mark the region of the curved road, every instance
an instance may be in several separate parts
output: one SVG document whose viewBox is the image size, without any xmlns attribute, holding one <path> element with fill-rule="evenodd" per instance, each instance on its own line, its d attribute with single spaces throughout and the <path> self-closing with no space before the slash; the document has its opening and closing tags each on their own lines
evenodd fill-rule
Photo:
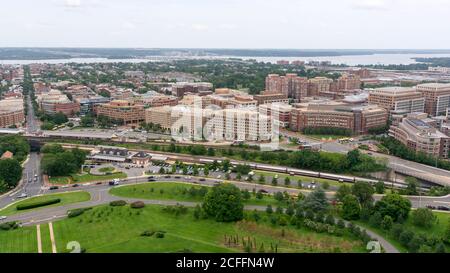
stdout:
<svg viewBox="0 0 450 273">
<path fill-rule="evenodd" d="M 92 184 L 84 186 L 80 188 L 68 188 L 56 190 L 52 192 L 67 192 L 81 190 L 85 190 L 91 194 L 91 200 L 84 202 L 76 203 L 58 207 L 46 208 L 39 209 L 32 211 L 10 216 L 2 221 L 19 221 L 24 225 L 31 225 L 53 221 L 67 217 L 67 211 L 72 209 L 90 207 L 109 203 L 114 200 L 126 200 L 127 202 L 142 201 L 147 204 L 162 205 L 170 205 L 181 204 L 192 208 L 199 203 L 193 202 L 189 202 L 162 200 L 147 200 L 132 198 L 122 198 L 114 196 L 109 193 L 110 186 L 105 183 L 101 184 Z M 288 189 L 280 187 L 239 182 L 234 182 L 239 188 L 253 190 L 254 187 L 256 190 L 263 189 L 270 193 L 273 193 L 282 190 L 286 190 L 291 193 L 297 193 L 301 190 L 295 189 Z M 388 253 L 398 253 L 399 251 L 391 244 L 381 236 L 371 231 L 361 227 L 374 239 L 378 241 L 383 248 Z M 147 177 L 138 177 L 129 179 L 124 182 L 124 185 L 130 185 L 147 181 Z M 205 185 L 214 185 L 218 181 L 214 179 L 206 179 L 200 182 L 198 177 L 189 182 L 198 183 L 202 182 Z M 263 211 L 267 208 L 263 206 L 252 206 L 245 206 L 245 210 L 255 210 Z M 162 176 L 158 178 L 158 182 L 169 182 L 177 179 L 172 178 L 165 178 Z"/>
</svg>

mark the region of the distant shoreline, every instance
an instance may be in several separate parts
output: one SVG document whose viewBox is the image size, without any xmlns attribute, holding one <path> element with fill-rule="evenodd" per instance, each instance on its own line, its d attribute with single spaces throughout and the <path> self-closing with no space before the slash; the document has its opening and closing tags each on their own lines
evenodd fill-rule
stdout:
<svg viewBox="0 0 450 273">
<path fill-rule="evenodd" d="M 25 48 L 5 47 L 0 49 L 0 60 L 55 60 L 59 59 L 63 60 L 76 58 L 77 59 L 94 59 L 98 58 L 119 60 L 138 59 L 142 59 L 154 57 L 165 58 L 221 58 L 225 57 L 234 58 L 261 58 L 265 57 L 270 58 L 290 58 L 297 57 L 302 58 L 360 56 L 367 56 L 379 54 L 450 54 L 450 49 L 439 49 L 434 50 L 428 49 L 390 49 L 386 50 L 366 49 L 206 49 L 185 49 L 181 48 L 167 49 L 147 49 L 125 48 Z"/>
</svg>

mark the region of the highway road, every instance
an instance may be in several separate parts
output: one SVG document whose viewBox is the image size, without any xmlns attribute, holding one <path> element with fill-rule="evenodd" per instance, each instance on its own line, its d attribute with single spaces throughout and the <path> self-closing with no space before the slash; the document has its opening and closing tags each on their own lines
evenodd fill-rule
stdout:
<svg viewBox="0 0 450 273">
<path fill-rule="evenodd" d="M 65 206 L 41 209 L 11 216 L 2 221 L 20 221 L 24 225 L 34 225 L 42 223 L 51 222 L 67 217 L 67 211 L 71 209 L 91 207 L 108 203 L 114 200 L 126 200 L 127 202 L 142 201 L 147 204 L 158 205 L 172 205 L 181 204 L 188 207 L 194 207 L 199 203 L 193 202 L 163 200 L 146 200 L 131 198 L 121 198 L 109 194 L 110 187 L 105 184 L 98 185 L 94 184 L 82 188 L 91 194 L 91 200 L 86 202 L 71 204 Z M 378 241 L 383 248 L 388 253 L 398 253 L 398 250 L 381 236 L 369 230 L 366 230 L 369 236 Z M 252 185 L 248 183 L 236 182 L 236 184 L 242 188 L 252 189 L 254 187 L 259 189 L 260 185 Z M 202 183 L 209 185 L 214 185 L 218 181 L 210 179 L 202 181 L 196 179 L 191 182 Z M 250 206 L 250 205 L 243 208 L 247 210 L 254 210 L 263 211 L 267 208 L 263 206 Z M 148 178 L 136 178 L 127 180 L 124 184 L 131 184 L 146 180 Z M 281 190 L 277 187 L 267 186 L 261 186 L 269 192 L 273 192 Z M 174 178 L 168 179 L 169 178 L 160 177 L 159 181 L 170 180 L 174 180 Z M 77 188 L 71 188 L 72 191 L 80 189 Z"/>
<path fill-rule="evenodd" d="M 98 205 L 107 203 L 113 200 L 124 199 L 113 196 L 109 193 L 110 187 L 106 181 L 99 184 L 95 183 L 90 183 L 82 184 L 78 187 L 61 187 L 56 190 L 50 190 L 45 187 L 41 194 L 68 192 L 83 190 L 91 193 L 91 200 L 86 202 L 60 207 L 65 211 L 72 208 Z M 288 188 L 280 186 L 264 185 L 254 183 L 234 181 L 229 181 L 241 189 L 246 189 L 250 191 L 256 190 L 257 191 L 262 190 L 270 194 L 286 191 L 290 194 L 296 195 L 301 192 L 306 195 L 311 192 L 309 190 L 292 188 Z M 224 180 L 198 177 L 191 177 L 179 175 L 172 175 L 168 176 L 164 175 L 154 175 L 155 181 L 168 183 L 175 182 L 181 182 L 190 183 L 208 186 L 213 186 L 224 181 Z M 450 195 L 441 197 L 417 196 L 406 196 L 411 202 L 413 208 L 424 207 L 428 205 L 435 206 L 450 206 Z M 148 181 L 148 176 L 139 176 L 141 177 L 128 178 L 121 181 L 121 186 L 142 183 L 153 183 Z M 36 221 L 40 221 L 40 217 L 34 217 L 41 215 L 41 209 L 34 211 L 14 216 L 8 217 L 8 221 L 16 219 L 23 219 L 21 215 L 25 215 Z M 327 198 L 332 199 L 335 192 L 326 192 Z M 374 195 L 374 200 L 379 200 L 383 195 Z M 53 217 L 53 215 L 44 214 L 44 218 Z M 47 209 L 43 209 L 42 211 L 47 211 Z"/>
<path fill-rule="evenodd" d="M 20 195 L 25 194 L 28 196 L 32 196 L 44 193 L 43 186 L 43 181 L 41 172 L 40 167 L 40 155 L 36 153 L 32 152 L 25 163 L 23 169 L 22 179 L 17 187 L 12 191 L 1 196 L 0 197 L 0 207 L 3 207 L 9 204 L 18 200 Z"/>
<path fill-rule="evenodd" d="M 147 204 L 164 205 L 174 205 L 178 203 L 191 207 L 198 203 L 192 202 L 186 202 L 163 200 L 149 200 L 133 198 L 126 198 L 114 196 L 109 193 L 110 187 L 106 181 L 100 184 L 94 183 L 89 183 L 75 187 L 69 187 L 61 188 L 51 191 L 45 188 L 45 193 L 70 192 L 83 190 L 91 193 L 91 198 L 89 201 L 57 207 L 39 209 L 10 216 L 6 219 L 0 221 L 0 222 L 13 221 L 19 221 L 24 225 L 34 225 L 40 223 L 53 221 L 67 217 L 67 211 L 71 209 L 96 206 L 109 203 L 114 200 L 125 200 L 129 202 L 140 200 Z M 155 175 L 154 178 L 159 182 L 163 182 L 170 183 L 174 181 L 206 185 L 211 186 L 224 182 L 222 180 L 197 177 L 191 177 L 179 175 L 170 175 L 170 178 L 166 175 Z M 311 191 L 284 187 L 258 184 L 245 182 L 233 181 L 232 183 L 241 189 L 256 190 L 263 190 L 271 194 L 281 191 L 286 191 L 291 194 L 297 194 L 300 192 L 307 194 Z M 434 206 L 445 205 L 450 205 L 450 195 L 442 197 L 408 196 L 407 198 L 411 201 L 414 208 L 430 205 Z M 367 229 L 367 231 L 371 237 L 377 239 L 386 251 L 394 253 L 399 251 L 383 238 Z M 153 183 L 148 181 L 148 176 L 137 177 L 124 179 L 119 186 L 131 185 L 139 183 Z M 246 206 L 245 209 L 250 210 L 265 210 L 264 206 Z M 335 194 L 332 192 L 327 192 L 327 197 L 332 198 Z M 375 195 L 373 199 L 379 200 L 383 195 Z"/>
<path fill-rule="evenodd" d="M 36 118 L 33 107 L 32 103 L 31 98 L 30 96 L 27 96 L 27 100 L 28 108 L 26 119 L 26 125 L 27 133 L 29 133 L 31 134 L 36 132 L 39 128 L 39 123 Z"/>
</svg>

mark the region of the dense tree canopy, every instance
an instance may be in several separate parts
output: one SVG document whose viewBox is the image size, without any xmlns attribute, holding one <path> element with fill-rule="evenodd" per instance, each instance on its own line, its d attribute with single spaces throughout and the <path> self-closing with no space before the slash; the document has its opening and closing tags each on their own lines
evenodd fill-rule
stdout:
<svg viewBox="0 0 450 273">
<path fill-rule="evenodd" d="M 241 191 L 233 184 L 225 183 L 226 184 L 221 184 L 212 188 L 205 197 L 203 205 L 203 208 L 206 214 L 214 219 L 219 222 L 228 222 L 241 220 L 243 217 L 243 203 Z"/>
<path fill-rule="evenodd" d="M 352 195 L 347 195 L 343 198 L 342 213 L 341 211 L 342 217 L 346 220 L 355 220 L 359 219 L 360 211 L 360 205 L 356 196 Z"/>
<path fill-rule="evenodd" d="M 302 209 L 307 210 L 309 210 L 315 212 L 324 212 L 328 210 L 329 206 L 325 193 L 321 188 L 318 188 L 314 190 L 314 191 L 307 195 L 305 199 L 301 201 L 300 205 Z"/>
<path fill-rule="evenodd" d="M 20 136 L 6 135 L 8 136 L 0 136 L 0 157 L 4 152 L 8 151 L 12 152 L 15 158 L 19 161 L 23 161 L 28 154 L 30 150 L 30 147 L 27 141 L 24 137 Z"/>
<path fill-rule="evenodd" d="M 384 196 L 380 200 L 375 203 L 375 211 L 379 212 L 383 218 L 385 215 L 389 215 L 395 221 L 401 219 L 405 220 L 408 216 L 411 209 L 411 202 L 407 199 L 397 194 L 388 194 Z"/>
<path fill-rule="evenodd" d="M 0 160 L 0 180 L 4 181 L 10 187 L 15 187 L 22 176 L 22 168 L 18 160 L 14 159 L 2 159 L 4 160 Z"/>
<path fill-rule="evenodd" d="M 80 170 L 81 166 L 84 162 L 86 157 L 86 152 L 81 150 L 77 148 L 70 150 L 63 150 L 61 146 L 57 144 L 47 145 L 42 148 L 42 151 L 44 154 L 41 161 L 41 167 L 43 172 L 48 175 L 53 176 L 62 176 L 69 175 L 76 172 Z"/>
</svg>

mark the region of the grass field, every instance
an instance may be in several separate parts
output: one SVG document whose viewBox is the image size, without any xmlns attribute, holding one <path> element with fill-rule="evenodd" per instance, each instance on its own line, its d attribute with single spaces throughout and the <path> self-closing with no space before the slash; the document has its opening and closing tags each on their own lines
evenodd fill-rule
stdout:
<svg viewBox="0 0 450 273">
<path fill-rule="evenodd" d="M 50 183 L 57 184 L 64 184 L 79 183 L 83 183 L 95 181 L 102 181 L 109 180 L 117 178 L 122 179 L 127 177 L 127 174 L 122 172 L 118 172 L 109 174 L 101 175 L 96 175 L 85 173 L 87 174 L 74 174 L 70 176 L 58 177 L 51 177 L 49 180 Z"/>
<path fill-rule="evenodd" d="M 116 169 L 113 167 L 103 167 L 98 170 L 98 171 L 103 173 L 112 172 Z"/>
<path fill-rule="evenodd" d="M 159 200 L 174 200 L 181 201 L 200 202 L 204 199 L 200 196 L 194 196 L 187 193 L 189 189 L 193 187 L 198 189 L 203 187 L 195 184 L 171 182 L 152 182 L 146 183 L 116 187 L 115 187 L 110 190 L 110 194 L 122 197 L 135 198 Z M 245 205 L 282 205 L 270 195 L 263 195 L 263 199 L 258 199 L 253 196 L 250 199 L 245 201 Z M 208 188 L 207 186 L 202 186 Z"/>
<path fill-rule="evenodd" d="M 41 237 L 42 253 L 52 253 L 52 251 L 50 235 L 49 227 L 48 223 L 44 223 L 46 224 L 41 224 L 40 227 Z"/>
<path fill-rule="evenodd" d="M 44 208 L 61 206 L 73 203 L 76 203 L 90 200 L 90 193 L 83 191 L 76 191 L 76 192 L 49 194 L 41 196 L 32 197 L 27 199 L 22 200 L 1 210 L 0 211 L 0 215 L 4 215 L 6 216 L 14 214 L 22 213 L 30 211 Z M 27 204 L 32 202 L 49 200 L 56 198 L 60 198 L 61 202 L 54 204 L 46 206 L 25 210 L 16 210 L 17 205 L 23 204 Z"/>
<path fill-rule="evenodd" d="M 361 242 L 343 237 L 338 237 L 320 233 L 315 233 L 307 230 L 285 227 L 284 237 L 280 227 L 273 227 L 266 223 L 260 224 L 245 221 L 234 223 L 219 223 L 208 219 L 195 220 L 191 208 L 187 214 L 178 216 L 162 211 L 162 207 L 153 205 L 140 210 L 132 209 L 128 206 L 120 207 L 100 206 L 86 212 L 82 215 L 74 218 L 68 218 L 54 223 L 56 241 L 58 252 L 65 252 L 66 244 L 71 241 L 78 241 L 87 252 L 174 252 L 186 250 L 197 252 L 243 252 L 243 247 L 240 242 L 235 245 L 228 245 L 225 236 L 249 237 L 256 242 L 258 249 L 262 243 L 268 252 L 271 244 L 278 246 L 278 252 L 334 252 L 338 247 L 341 252 L 365 252 Z M 164 238 L 144 237 L 139 235 L 145 230 L 166 231 Z"/>
<path fill-rule="evenodd" d="M 23 227 L 13 230 L 6 231 L 0 230 L 0 253 L 37 253 L 37 235 L 35 226 L 29 226 L 27 227 Z"/>
</svg>

